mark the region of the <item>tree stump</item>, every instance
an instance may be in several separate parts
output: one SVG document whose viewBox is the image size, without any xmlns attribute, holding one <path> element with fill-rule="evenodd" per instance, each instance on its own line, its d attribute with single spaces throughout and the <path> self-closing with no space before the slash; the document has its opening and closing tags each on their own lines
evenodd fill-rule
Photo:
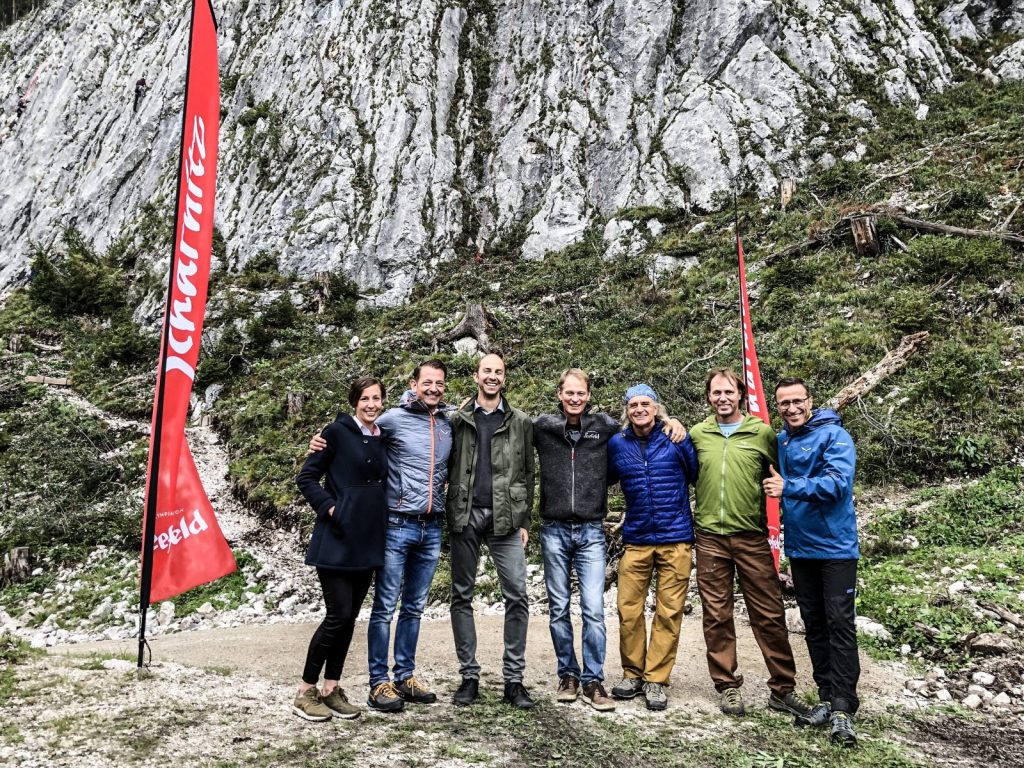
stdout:
<svg viewBox="0 0 1024 768">
<path fill-rule="evenodd" d="M 19 547 L 10 550 L 4 557 L 0 573 L 0 587 L 21 582 L 27 578 L 30 572 L 30 549 L 26 547 Z"/>
<path fill-rule="evenodd" d="M 315 312 L 318 316 L 323 314 L 332 297 L 330 273 L 326 272 L 316 273 L 311 282 L 313 287 L 312 294 L 312 301 L 314 306 Z"/>
<path fill-rule="evenodd" d="M 492 346 L 487 331 L 494 326 L 494 319 L 481 302 L 468 302 L 466 312 L 462 319 L 456 327 L 449 331 L 436 337 L 432 345 L 435 352 L 441 343 L 452 342 L 462 338 L 469 337 L 475 338 L 479 345 L 480 351 L 486 354 L 492 351 Z"/>
<path fill-rule="evenodd" d="M 287 406 L 286 404 L 287 416 L 290 418 L 296 417 L 300 415 L 304 407 L 306 397 L 304 393 L 298 392 L 289 392 L 287 395 Z"/>
<path fill-rule="evenodd" d="M 877 256 L 880 252 L 880 246 L 878 238 L 876 219 L 874 215 L 856 216 L 851 219 L 851 228 L 855 247 L 859 256 Z"/>
<path fill-rule="evenodd" d="M 8 340 L 8 350 L 13 354 L 20 354 L 22 337 L 20 333 L 12 333 Z"/>
<path fill-rule="evenodd" d="M 785 211 L 795 195 L 797 185 L 795 178 L 783 178 L 780 184 L 780 201 L 782 211 Z"/>
</svg>

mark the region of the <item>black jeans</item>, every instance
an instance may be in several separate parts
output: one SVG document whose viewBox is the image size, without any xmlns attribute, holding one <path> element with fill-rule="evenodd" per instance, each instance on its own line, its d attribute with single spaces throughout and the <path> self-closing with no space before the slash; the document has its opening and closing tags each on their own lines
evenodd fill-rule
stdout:
<svg viewBox="0 0 1024 768">
<path fill-rule="evenodd" d="M 859 706 L 856 689 L 860 671 L 855 623 L 855 608 L 857 565 L 857 559 L 826 559 L 790 558 L 790 565 L 797 601 L 806 630 L 806 641 L 813 669 L 813 675 L 821 701 L 830 701 L 834 710 L 855 714 Z"/>
<path fill-rule="evenodd" d="M 310 641 L 302 678 L 305 683 L 315 685 L 323 668 L 325 679 L 336 680 L 340 678 L 351 641 L 357 616 L 368 591 L 373 570 L 345 571 L 317 568 L 317 573 L 322 587 L 326 608 L 326 615 Z"/>
</svg>

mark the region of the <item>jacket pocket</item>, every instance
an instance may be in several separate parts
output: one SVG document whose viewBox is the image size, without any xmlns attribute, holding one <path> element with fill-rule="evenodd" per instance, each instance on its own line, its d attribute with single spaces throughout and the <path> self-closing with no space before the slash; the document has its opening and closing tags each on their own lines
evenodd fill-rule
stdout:
<svg viewBox="0 0 1024 768">
<path fill-rule="evenodd" d="M 509 488 L 510 508 L 510 514 L 513 528 L 523 528 L 528 527 L 528 523 L 530 510 L 527 507 L 527 493 L 525 487 L 521 486 L 513 486 Z"/>
</svg>

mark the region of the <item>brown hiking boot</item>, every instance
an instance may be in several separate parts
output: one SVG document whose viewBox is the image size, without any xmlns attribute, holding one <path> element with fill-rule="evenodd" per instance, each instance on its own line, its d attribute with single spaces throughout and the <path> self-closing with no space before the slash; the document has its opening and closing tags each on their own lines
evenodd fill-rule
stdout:
<svg viewBox="0 0 1024 768">
<path fill-rule="evenodd" d="M 565 676 L 560 679 L 556 694 L 556 701 L 563 703 L 572 703 L 578 698 L 579 682 L 575 677 L 569 676 Z"/>
<path fill-rule="evenodd" d="M 583 694 L 593 708 L 599 711 L 615 711 L 615 703 L 607 694 L 601 682 L 596 680 L 583 685 Z"/>
</svg>

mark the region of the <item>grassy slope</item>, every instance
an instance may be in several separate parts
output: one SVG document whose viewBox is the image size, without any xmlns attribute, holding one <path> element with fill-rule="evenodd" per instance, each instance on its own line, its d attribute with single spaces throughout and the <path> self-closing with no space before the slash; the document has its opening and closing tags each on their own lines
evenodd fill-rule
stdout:
<svg viewBox="0 0 1024 768">
<path fill-rule="evenodd" d="M 1012 459 L 1024 431 L 1024 406 L 1015 394 L 1024 382 L 1021 363 L 1021 252 L 993 241 L 923 236 L 882 223 L 884 250 L 879 257 L 859 258 L 842 232 L 824 246 L 764 267 L 764 256 L 828 227 L 853 207 L 894 198 L 919 206 L 918 217 L 985 229 L 999 225 L 1020 198 L 1024 86 L 968 84 L 932 98 L 929 119 L 919 123 L 909 111 L 876 104 L 877 128 L 843 114 L 822 114 L 834 154 L 860 141 L 867 149 L 863 162 L 843 162 L 806 180 L 786 214 L 770 201 L 740 198 L 740 219 L 749 261 L 755 330 L 766 383 L 784 374 L 802 374 L 826 397 L 874 363 L 907 332 L 929 330 L 932 341 L 905 369 L 843 415 L 858 444 L 861 486 L 937 484 L 949 476 L 978 476 Z M 366 371 L 385 377 L 394 403 L 414 362 L 431 355 L 432 338 L 456 324 L 467 299 L 482 299 L 497 320 L 491 339 L 508 354 L 510 399 L 531 413 L 552 408 L 557 373 L 572 364 L 592 371 L 598 404 L 617 412 L 619 392 L 640 379 L 654 384 L 673 412 L 689 423 L 703 417 L 702 380 L 708 366 L 736 364 L 739 352 L 732 212 L 699 214 L 645 209 L 619 212 L 642 230 L 655 218 L 666 227 L 639 256 L 607 261 L 597 228 L 580 243 L 537 263 L 517 259 L 515 237 L 496 245 L 479 264 L 467 255 L 445 265 L 400 309 L 355 312 L 353 288 L 342 279 L 310 280 L 278 274 L 273 254 L 262 254 L 241 273 L 215 273 L 197 391 L 214 382 L 225 385 L 213 415 L 233 451 L 232 473 L 239 493 L 269 517 L 293 519 L 307 515 L 292 481 L 302 444 L 343 405 L 349 380 Z M 130 548 L 138 543 L 135 510 L 124 489 L 140 485 L 144 443 L 104 431 L 94 419 L 64 407 L 42 388 L 21 383 L 23 373 L 71 375 L 79 392 L 112 412 L 145 419 L 149 404 L 155 343 L 131 323 L 132 310 L 161 282 L 143 267 L 166 243 L 167 221 L 148 208 L 137 231 L 100 256 L 71 233 L 60 252 L 42 255 L 33 289 L 10 296 L 0 314 L 0 332 L 63 347 L 55 353 L 26 343 L 0 367 L 0 518 L 0 545 L 68 543 L 64 556 L 74 560 L 111 530 L 78 524 L 98 514 Z M 949 557 L 988 557 L 976 543 L 924 542 L 925 548 L 908 552 L 881 527 L 864 571 L 865 605 L 886 622 L 891 583 Z M 897 622 L 897 639 L 927 653 L 942 654 L 970 620 L 970 605 L 963 605 L 941 649 L 913 632 L 911 621 Z M 470 393 L 473 360 L 455 357 L 447 344 L 439 352 L 451 363 L 452 401 Z M 697 259 L 697 265 L 651 283 L 649 272 L 654 253 Z M 24 456 L 70 456 L 93 482 L 79 482 L 64 464 L 26 468 Z M 1011 535 L 993 557 L 1018 561 L 1021 543 Z M 297 417 L 286 414 L 288 392 L 304 392 L 307 405 Z M 921 587 L 906 615 L 931 601 L 931 587 Z M 865 190 L 870 181 L 912 164 L 914 169 Z M 313 314 L 315 298 L 329 294 L 326 313 Z M 1010 515 L 1009 531 L 1020 534 L 1024 520 Z M 724 342 L 725 346 L 707 361 L 686 367 Z M 1019 610 L 1021 602 L 1008 593 L 1004 603 Z"/>
</svg>

